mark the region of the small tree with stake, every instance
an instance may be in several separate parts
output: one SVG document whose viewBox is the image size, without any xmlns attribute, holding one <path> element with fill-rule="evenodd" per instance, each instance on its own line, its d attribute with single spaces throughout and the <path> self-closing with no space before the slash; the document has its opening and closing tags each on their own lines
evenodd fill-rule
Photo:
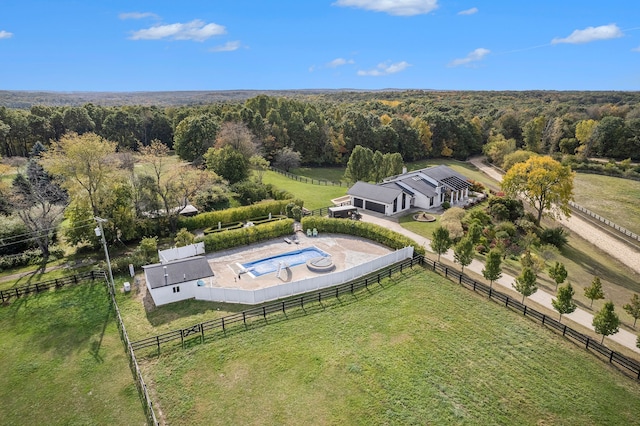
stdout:
<svg viewBox="0 0 640 426">
<path fill-rule="evenodd" d="M 575 293 L 570 282 L 565 286 L 559 286 L 557 293 L 557 298 L 552 300 L 552 305 L 555 310 L 559 312 L 560 316 L 559 321 L 561 321 L 562 315 L 571 313 L 575 311 L 577 307 L 576 303 L 572 300 Z"/>
<path fill-rule="evenodd" d="M 440 226 L 435 229 L 433 233 L 432 238 L 430 245 L 434 252 L 438 254 L 438 263 L 440 260 L 440 256 L 444 253 L 451 247 L 452 243 L 449 233 L 449 231 L 441 226 Z"/>
<path fill-rule="evenodd" d="M 596 276 L 593 280 L 591 286 L 585 288 L 585 296 L 591 300 L 590 309 L 592 306 L 594 300 L 604 299 L 604 294 L 601 283 L 600 278 Z"/>
<path fill-rule="evenodd" d="M 525 298 L 533 294 L 537 291 L 537 278 L 534 271 L 530 267 L 525 267 L 512 285 L 517 291 L 523 295 L 522 302 L 523 304 Z"/>
<path fill-rule="evenodd" d="M 500 251 L 493 249 L 487 254 L 484 270 L 483 268 L 482 273 L 485 279 L 490 280 L 490 289 L 492 286 L 492 282 L 502 277 L 502 272 L 501 265 L 502 259 Z"/>
<path fill-rule="evenodd" d="M 597 333 L 602 335 L 601 345 L 603 342 L 605 337 L 617 333 L 619 330 L 620 321 L 618 315 L 614 311 L 614 306 L 612 302 L 606 302 L 602 309 L 595 314 L 592 324 L 596 332 Z"/>
<path fill-rule="evenodd" d="M 558 289 L 558 285 L 562 284 L 566 280 L 567 276 L 567 271 L 564 265 L 556 260 L 555 264 L 548 269 L 549 276 L 555 281 L 556 285 L 556 290 Z"/>
<path fill-rule="evenodd" d="M 635 328 L 637 320 L 640 316 L 640 297 L 635 293 L 631 299 L 630 303 L 624 305 L 623 308 L 626 312 L 630 314 L 634 319 L 633 327 Z"/>
</svg>

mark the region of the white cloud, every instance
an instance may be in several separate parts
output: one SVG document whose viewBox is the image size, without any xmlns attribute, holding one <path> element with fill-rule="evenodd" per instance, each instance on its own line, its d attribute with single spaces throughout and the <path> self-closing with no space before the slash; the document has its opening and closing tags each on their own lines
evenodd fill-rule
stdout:
<svg viewBox="0 0 640 426">
<path fill-rule="evenodd" d="M 210 49 L 209 50 L 209 51 L 214 52 L 228 52 L 238 50 L 241 46 L 241 42 L 239 41 L 230 41 L 226 43 L 225 44 L 216 46 Z"/>
<path fill-rule="evenodd" d="M 597 27 L 587 27 L 586 29 L 573 31 L 567 38 L 555 38 L 550 42 L 554 44 L 564 43 L 577 44 L 587 43 L 599 40 L 604 40 L 622 37 L 623 33 L 615 23 Z"/>
<path fill-rule="evenodd" d="M 7 39 L 13 37 L 13 33 L 4 30 L 0 30 L 0 39 Z"/>
<path fill-rule="evenodd" d="M 490 50 L 483 48 L 478 48 L 471 52 L 464 58 L 456 59 L 451 62 L 448 66 L 456 67 L 461 65 L 465 65 L 482 60 L 486 55 L 490 53 Z"/>
<path fill-rule="evenodd" d="M 412 16 L 422 14 L 426 14 L 438 8 L 438 0 L 338 0 L 332 5 L 344 7 L 351 7 L 374 11 L 387 13 L 391 15 L 402 16 Z"/>
<path fill-rule="evenodd" d="M 479 11 L 477 7 L 473 7 L 473 8 L 468 9 L 458 12 L 458 15 L 472 15 L 478 13 L 478 11 Z"/>
<path fill-rule="evenodd" d="M 411 65 L 405 61 L 396 63 L 390 64 L 386 62 L 378 64 L 376 68 L 369 70 L 359 70 L 356 75 L 363 76 L 383 76 L 393 74 L 402 71 Z"/>
<path fill-rule="evenodd" d="M 348 64 L 353 64 L 356 62 L 355 61 L 351 59 L 337 58 L 333 60 L 326 64 L 326 67 L 331 68 L 335 68 Z"/>
<path fill-rule="evenodd" d="M 150 18 L 157 19 L 161 18 L 156 14 L 151 12 L 128 12 L 124 13 L 121 13 L 118 15 L 119 19 L 123 20 L 134 19 L 139 19 Z"/>
<path fill-rule="evenodd" d="M 640 46 L 632 49 L 630 49 L 634 52 L 640 52 Z"/>
<path fill-rule="evenodd" d="M 201 20 L 197 19 L 187 23 L 179 23 L 163 25 L 156 25 L 146 29 L 135 31 L 130 38 L 133 40 L 155 40 L 167 38 L 174 40 L 190 40 L 202 42 L 211 37 L 227 33 L 225 27 L 214 23 L 207 24 Z"/>
</svg>

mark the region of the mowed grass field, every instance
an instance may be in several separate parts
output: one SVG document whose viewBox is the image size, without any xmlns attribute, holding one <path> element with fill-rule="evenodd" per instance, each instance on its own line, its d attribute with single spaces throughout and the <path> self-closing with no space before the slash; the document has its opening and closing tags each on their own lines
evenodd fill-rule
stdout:
<svg viewBox="0 0 640 426">
<path fill-rule="evenodd" d="M 586 208 L 599 215 L 606 218 L 635 233 L 640 235 L 640 181 L 586 173 L 577 173 L 574 182 L 574 194 L 575 202 L 581 206 Z"/>
<path fill-rule="evenodd" d="M 591 354 L 538 325 L 434 274 L 417 268 L 385 283 L 384 290 L 341 297 L 341 301 L 326 301 L 324 309 L 307 316 L 290 315 L 291 320 L 269 320 L 270 324 L 184 349 L 174 347 L 142 361 L 145 376 L 153 383 L 156 406 L 164 415 L 168 424 L 178 425 L 283 424 L 327 425 L 488 424 L 561 424 L 565 425 L 640 424 L 640 383 L 625 376 Z"/>
<path fill-rule="evenodd" d="M 348 188 L 347 186 L 317 185 L 300 182 L 277 173 L 270 171 L 265 171 L 262 181 L 266 184 L 271 184 L 279 188 L 287 190 L 297 198 L 304 200 L 304 207 L 311 210 L 332 205 L 331 200 L 345 195 Z"/>
<path fill-rule="evenodd" d="M 16 300 L 8 306 L 0 306 L 0 363 L 2 370 L 0 377 L 0 425 L 146 425 L 143 410 L 103 283 L 96 282 L 30 296 Z"/>
</svg>

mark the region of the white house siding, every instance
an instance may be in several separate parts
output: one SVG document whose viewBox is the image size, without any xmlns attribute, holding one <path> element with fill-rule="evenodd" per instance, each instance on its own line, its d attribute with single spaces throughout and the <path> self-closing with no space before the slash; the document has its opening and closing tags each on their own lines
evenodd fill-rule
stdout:
<svg viewBox="0 0 640 426">
<path fill-rule="evenodd" d="M 196 281 L 189 281 L 181 283 L 152 289 L 147 284 L 147 287 L 152 296 L 153 299 L 156 306 L 161 306 L 170 303 L 195 298 L 196 292 L 195 290 L 197 286 Z"/>
</svg>

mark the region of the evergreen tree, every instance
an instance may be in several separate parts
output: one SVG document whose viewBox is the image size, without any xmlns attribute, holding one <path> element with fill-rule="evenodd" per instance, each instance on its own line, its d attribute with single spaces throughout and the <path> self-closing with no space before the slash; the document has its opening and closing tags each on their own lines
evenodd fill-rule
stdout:
<svg viewBox="0 0 640 426">
<path fill-rule="evenodd" d="M 604 294 L 601 283 L 600 278 L 596 276 L 593 280 L 591 286 L 585 288 L 584 292 L 585 296 L 591 300 L 590 309 L 592 306 L 594 300 L 604 299 Z"/>
<path fill-rule="evenodd" d="M 614 306 L 612 302 L 606 302 L 601 310 L 595 314 L 592 324 L 596 332 L 597 333 L 602 335 L 602 339 L 601 343 L 603 343 L 605 337 L 617 333 L 619 330 L 620 321 L 618 315 L 614 311 Z"/>
<path fill-rule="evenodd" d="M 452 241 L 449 234 L 449 231 L 441 226 L 440 226 L 435 229 L 433 233 L 432 238 L 430 245 L 434 252 L 438 254 L 438 263 L 440 260 L 440 256 L 448 250 L 452 245 Z"/>
<path fill-rule="evenodd" d="M 537 278 L 533 270 L 529 267 L 525 267 L 512 285 L 516 290 L 523 295 L 522 302 L 523 304 L 525 298 L 533 294 L 537 291 Z"/>
<path fill-rule="evenodd" d="M 496 249 L 492 249 L 487 255 L 486 259 L 485 268 L 481 271 L 485 279 L 490 280 L 490 287 L 492 287 L 492 282 L 502 277 L 502 271 L 501 267 L 502 257 L 500 251 Z"/>
<path fill-rule="evenodd" d="M 637 320 L 640 316 L 640 297 L 635 293 L 631 299 L 630 303 L 624 305 L 623 308 L 626 312 L 630 314 L 634 319 L 633 327 L 635 328 Z"/>
<path fill-rule="evenodd" d="M 577 307 L 576 303 L 572 300 L 575 293 L 570 282 L 566 286 L 562 286 L 558 288 L 557 294 L 557 298 L 552 300 L 552 305 L 555 310 L 559 312 L 560 316 L 559 320 L 561 321 L 562 315 L 571 313 L 575 311 Z"/>
</svg>

